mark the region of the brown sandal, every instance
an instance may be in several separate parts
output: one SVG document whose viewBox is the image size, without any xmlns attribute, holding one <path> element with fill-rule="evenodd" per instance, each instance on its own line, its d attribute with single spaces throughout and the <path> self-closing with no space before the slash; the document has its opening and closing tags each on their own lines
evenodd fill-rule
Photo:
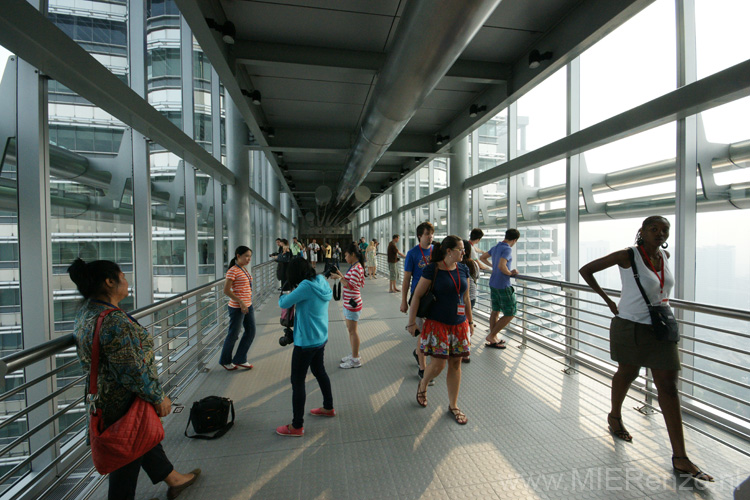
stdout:
<svg viewBox="0 0 750 500">
<path fill-rule="evenodd" d="M 416 399 L 418 404 L 423 407 L 427 407 L 427 401 L 426 394 L 427 390 L 422 391 L 420 390 L 421 386 L 421 380 L 419 381 L 417 394 Z"/>
<path fill-rule="evenodd" d="M 458 408 L 453 408 L 449 406 L 449 413 L 451 413 L 458 424 L 463 425 L 467 424 L 468 422 L 468 417 Z"/>
</svg>

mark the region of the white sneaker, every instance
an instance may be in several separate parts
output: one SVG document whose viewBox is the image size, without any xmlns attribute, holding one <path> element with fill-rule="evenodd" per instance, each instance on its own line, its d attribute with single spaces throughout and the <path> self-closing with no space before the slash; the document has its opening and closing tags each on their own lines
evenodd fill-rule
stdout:
<svg viewBox="0 0 750 500">
<path fill-rule="evenodd" d="M 353 358 L 353 357 L 348 360 L 347 361 L 340 364 L 340 368 L 344 369 L 357 368 L 361 367 L 361 358 Z"/>
<path fill-rule="evenodd" d="M 346 356 L 342 358 L 341 357 L 341 362 L 344 363 L 348 361 L 354 357 L 350 354 Z"/>
</svg>

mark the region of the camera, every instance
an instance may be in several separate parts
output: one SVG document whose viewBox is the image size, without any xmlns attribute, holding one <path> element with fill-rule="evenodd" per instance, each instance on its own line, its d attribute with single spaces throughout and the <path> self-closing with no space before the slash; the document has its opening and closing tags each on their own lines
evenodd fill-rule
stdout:
<svg viewBox="0 0 750 500">
<path fill-rule="evenodd" d="M 356 308 L 358 304 L 357 303 L 354 298 L 350 298 L 349 303 L 349 304 L 352 308 Z"/>
<path fill-rule="evenodd" d="M 284 327 L 284 335 L 279 338 L 279 345 L 283 347 L 293 343 L 294 341 L 292 328 L 288 327 Z"/>
<path fill-rule="evenodd" d="M 334 273 L 338 271 L 338 267 L 336 265 L 329 263 L 327 263 L 324 270 L 323 274 L 326 279 L 330 278 L 332 273 Z"/>
</svg>

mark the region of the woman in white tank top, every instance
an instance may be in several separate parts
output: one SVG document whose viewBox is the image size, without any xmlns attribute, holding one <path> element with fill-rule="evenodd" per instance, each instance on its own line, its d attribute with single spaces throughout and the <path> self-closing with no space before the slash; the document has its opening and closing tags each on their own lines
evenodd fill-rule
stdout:
<svg viewBox="0 0 750 500">
<path fill-rule="evenodd" d="M 700 480 L 713 482 L 713 478 L 689 460 L 686 453 L 677 383 L 680 366 L 677 343 L 657 339 L 654 335 L 647 304 L 636 285 L 628 251 L 633 250 L 634 259 L 641 283 L 652 305 L 668 304 L 669 294 L 674 285 L 674 278 L 667 264 L 669 253 L 665 251 L 670 228 L 669 222 L 662 216 L 651 216 L 644 220 L 636 236 L 636 246 L 615 252 L 586 264 L 579 272 L 588 285 L 602 297 L 614 315 L 610 328 L 610 350 L 612 359 L 618 362 L 618 369 L 613 378 L 611 397 L 611 411 L 607 417 L 609 430 L 617 437 L 628 442 L 632 441 L 632 437 L 623 425 L 621 414 L 622 404 L 632 383 L 637 377 L 642 366 L 650 368 L 657 388 L 659 404 L 663 414 L 673 450 L 672 465 L 676 473 Z M 602 290 L 593 274 L 614 266 L 618 265 L 622 281 L 622 295 L 618 305 Z"/>
</svg>

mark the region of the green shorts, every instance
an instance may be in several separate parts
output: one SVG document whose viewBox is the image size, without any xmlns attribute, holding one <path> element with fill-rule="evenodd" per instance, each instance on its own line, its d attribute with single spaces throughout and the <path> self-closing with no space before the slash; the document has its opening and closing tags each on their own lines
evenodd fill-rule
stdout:
<svg viewBox="0 0 750 500">
<path fill-rule="evenodd" d="M 492 311 L 501 311 L 504 316 L 515 316 L 517 312 L 517 302 L 513 286 L 508 286 L 508 287 L 501 289 L 491 287 L 491 301 Z"/>
</svg>

